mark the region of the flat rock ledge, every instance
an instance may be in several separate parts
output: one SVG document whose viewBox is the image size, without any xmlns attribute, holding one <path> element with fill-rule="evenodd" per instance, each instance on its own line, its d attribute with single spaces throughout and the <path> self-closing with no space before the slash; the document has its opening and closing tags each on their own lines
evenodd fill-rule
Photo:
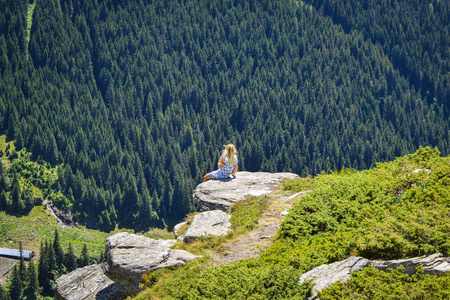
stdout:
<svg viewBox="0 0 450 300">
<path fill-rule="evenodd" d="M 185 233 L 181 236 L 184 243 L 189 243 L 197 239 L 202 236 L 206 236 L 210 235 L 217 236 L 223 236 L 227 234 L 231 226 L 230 219 L 230 215 L 220 210 L 213 210 L 199 213 L 196 215 L 194 217 Z"/>
<path fill-rule="evenodd" d="M 293 179 L 298 178 L 298 175 L 291 173 L 277 173 L 255 172 L 237 172 L 235 178 L 230 178 L 223 180 L 212 180 L 199 184 L 194 191 L 193 198 L 200 206 L 200 211 L 219 210 L 229 212 L 233 203 L 244 200 L 247 196 L 262 196 L 271 193 L 280 183 L 281 179 Z"/>
<path fill-rule="evenodd" d="M 108 299 L 117 300 L 126 298 L 128 296 L 133 296 L 140 292 L 139 284 L 142 280 L 142 275 L 147 272 L 169 267 L 179 267 L 187 262 L 200 257 L 183 250 L 173 250 L 169 248 L 175 244 L 176 240 L 157 240 L 133 234 L 123 232 L 115 234 L 107 238 L 105 250 L 106 261 L 99 265 L 94 265 L 75 270 L 58 278 L 56 285 L 57 294 L 59 299 L 75 300 L 100 299 Z"/>
<path fill-rule="evenodd" d="M 311 281 L 314 285 L 313 290 L 313 295 L 307 300 L 314 300 L 319 299 L 317 295 L 318 292 L 338 281 L 345 282 L 350 279 L 351 273 L 359 271 L 365 267 L 371 265 L 375 268 L 381 270 L 386 271 L 389 269 L 396 269 L 400 266 L 404 266 L 405 268 L 403 272 L 410 275 L 415 273 L 420 265 L 422 265 L 425 274 L 440 275 L 450 271 L 450 258 L 438 253 L 433 255 L 397 260 L 370 260 L 360 257 L 356 257 L 352 256 L 342 261 L 337 262 L 317 267 L 301 275 L 299 282 L 301 284 L 307 281 Z"/>
</svg>

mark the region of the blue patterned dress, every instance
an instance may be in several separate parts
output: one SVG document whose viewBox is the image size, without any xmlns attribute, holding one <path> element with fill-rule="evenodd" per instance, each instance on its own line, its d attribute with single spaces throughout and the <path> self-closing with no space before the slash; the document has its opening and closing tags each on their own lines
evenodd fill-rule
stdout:
<svg viewBox="0 0 450 300">
<path fill-rule="evenodd" d="M 228 157 L 226 156 L 224 161 L 225 165 L 217 170 L 210 173 L 211 178 L 214 179 L 225 179 L 229 177 L 232 174 L 236 164 L 238 164 L 238 160 L 236 156 L 234 161 L 232 164 L 228 164 Z"/>
</svg>

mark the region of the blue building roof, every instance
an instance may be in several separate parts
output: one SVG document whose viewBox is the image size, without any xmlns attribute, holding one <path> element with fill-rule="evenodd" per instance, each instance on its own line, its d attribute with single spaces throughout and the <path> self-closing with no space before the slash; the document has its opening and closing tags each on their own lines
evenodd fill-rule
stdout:
<svg viewBox="0 0 450 300">
<path fill-rule="evenodd" d="M 20 257 L 20 250 L 18 249 L 0 248 L 0 256 L 19 259 Z M 22 254 L 23 258 L 29 260 L 33 255 L 33 251 L 22 250 Z"/>
</svg>

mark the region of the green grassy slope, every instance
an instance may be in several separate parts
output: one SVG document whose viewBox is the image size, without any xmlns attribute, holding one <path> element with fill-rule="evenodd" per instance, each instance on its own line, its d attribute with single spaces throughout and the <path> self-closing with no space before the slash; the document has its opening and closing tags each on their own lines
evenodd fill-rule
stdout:
<svg viewBox="0 0 450 300">
<path fill-rule="evenodd" d="M 57 223 L 55 219 L 43 205 L 33 207 L 27 215 L 19 216 L 10 215 L 0 211 L 0 247 L 19 248 L 19 241 L 22 241 L 24 249 L 39 252 L 40 242 L 47 239 L 53 241 L 55 229 L 58 229 L 59 234 L 62 247 L 66 250 L 70 241 L 76 253 L 80 254 L 84 243 L 88 247 L 91 256 L 97 256 L 104 250 L 107 233 L 94 230 L 87 229 L 83 227 L 61 228 Z"/>
<path fill-rule="evenodd" d="M 308 284 L 298 285 L 299 276 L 306 271 L 319 265 L 341 260 L 351 255 L 358 255 L 368 258 L 397 258 L 441 252 L 448 255 L 450 251 L 450 227 L 447 219 L 450 214 L 450 157 L 440 157 L 438 149 L 420 148 L 416 153 L 399 158 L 392 162 L 378 164 L 376 168 L 361 172 L 350 170 L 319 176 L 313 179 L 303 178 L 285 184 L 285 189 L 297 191 L 313 189 L 312 193 L 298 201 L 284 221 L 274 244 L 258 259 L 213 268 L 208 266 L 208 258 L 191 263 L 175 271 L 161 271 L 146 278 L 146 283 L 150 288 L 139 295 L 138 299 L 306 299 L 311 291 Z M 345 295 L 358 295 L 359 289 L 378 299 L 387 299 L 391 290 L 404 299 L 415 299 L 418 294 L 433 299 L 445 298 L 450 293 L 450 276 L 438 278 L 420 275 L 410 278 L 394 272 L 385 274 L 364 269 L 364 280 L 355 276 L 345 288 Z M 339 287 L 322 292 L 330 299 L 335 296 Z"/>
<path fill-rule="evenodd" d="M 86 244 L 89 250 L 91 256 L 97 256 L 103 251 L 107 233 L 94 230 L 90 230 L 83 227 L 61 228 L 57 223 L 55 219 L 46 208 L 45 205 L 38 204 L 31 209 L 22 214 L 11 214 L 0 210 L 0 247 L 18 248 L 21 240 L 24 250 L 32 250 L 38 253 L 41 241 L 48 240 L 53 240 L 55 229 L 58 229 L 59 234 L 62 247 L 66 250 L 68 246 L 69 242 L 71 242 L 77 254 L 81 253 L 83 245 Z M 0 157 L 7 170 L 14 168 L 19 177 L 22 189 L 29 188 L 33 193 L 34 198 L 44 199 L 44 193 L 47 197 L 55 194 L 52 190 L 51 186 L 54 182 L 57 175 L 56 168 L 49 168 L 29 159 L 28 153 L 23 150 L 19 153 L 17 158 L 11 159 L 7 155 L 16 150 L 13 142 L 6 142 L 6 135 L 0 135 L 0 151 L 3 151 L 4 155 Z"/>
</svg>

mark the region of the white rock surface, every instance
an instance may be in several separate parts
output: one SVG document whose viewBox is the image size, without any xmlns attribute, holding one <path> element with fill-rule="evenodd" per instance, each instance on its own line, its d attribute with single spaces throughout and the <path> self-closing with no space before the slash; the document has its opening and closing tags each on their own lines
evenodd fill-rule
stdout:
<svg viewBox="0 0 450 300">
<path fill-rule="evenodd" d="M 97 264 L 80 268 L 62 276 L 56 280 L 56 287 L 57 297 L 61 299 L 74 300 L 90 300 L 96 299 L 109 300 L 107 299 L 116 300 L 124 299 L 126 295 L 122 293 L 120 286 L 110 279 L 104 274 L 102 266 Z"/>
<path fill-rule="evenodd" d="M 223 180 L 212 180 L 199 184 L 194 191 L 193 198 L 200 206 L 200 211 L 214 210 L 218 209 L 229 212 L 233 203 L 244 200 L 247 196 L 262 196 L 270 193 L 280 184 L 280 180 L 285 179 L 293 179 L 299 176 L 295 174 L 289 173 L 241 172 L 237 172 L 235 178 L 230 178 Z"/>
<path fill-rule="evenodd" d="M 127 293 L 131 295 L 135 294 L 140 291 L 138 286 L 142 279 L 142 275 L 147 272 L 156 270 L 167 267 L 177 267 L 182 265 L 189 261 L 200 257 L 183 250 L 173 250 L 169 248 L 175 244 L 176 240 L 158 240 L 124 232 L 115 234 L 107 239 L 106 244 L 106 260 L 108 267 L 108 276 L 116 282 L 120 282 L 127 289 Z"/>
<path fill-rule="evenodd" d="M 129 296 L 133 296 L 140 292 L 139 284 L 142 280 L 142 276 L 147 272 L 163 268 L 177 267 L 199 257 L 183 250 L 173 250 L 169 248 L 175 244 L 176 240 L 157 240 L 124 232 L 115 234 L 107 238 L 105 255 L 107 261 L 99 265 L 93 265 L 75 270 L 57 279 L 56 286 L 58 298 L 70 300 L 88 300 L 92 299 L 115 300 L 123 299 Z"/>
<path fill-rule="evenodd" d="M 210 235 L 217 236 L 223 236 L 227 234 L 231 226 L 229 220 L 231 216 L 228 214 L 220 210 L 213 210 L 199 213 L 195 215 L 188 228 L 183 235 L 183 242 L 188 243 L 193 241 L 201 236 L 206 236 Z"/>
<path fill-rule="evenodd" d="M 317 267 L 301 275 L 299 282 L 300 284 L 309 280 L 314 284 L 313 291 L 313 295 L 308 300 L 313 300 L 318 299 L 317 294 L 321 290 L 338 281 L 345 282 L 350 279 L 350 273 L 358 271 L 369 265 L 373 265 L 377 269 L 385 271 L 389 269 L 396 269 L 401 265 L 405 267 L 403 272 L 410 275 L 415 273 L 420 265 L 422 265 L 425 274 L 440 275 L 450 271 L 450 258 L 438 253 L 428 256 L 424 256 L 412 258 L 396 260 L 370 260 L 360 257 L 351 256 L 345 260 Z"/>
<path fill-rule="evenodd" d="M 181 222 L 174 226 L 173 231 L 176 239 L 182 239 L 182 237 L 179 233 L 180 228 L 186 224 L 186 222 Z"/>
<path fill-rule="evenodd" d="M 415 273 L 419 265 L 423 265 L 424 272 L 425 274 L 436 275 L 442 275 L 447 272 L 450 272 L 450 258 L 445 256 L 440 253 L 438 253 L 428 256 L 424 256 L 412 258 L 395 260 L 384 261 L 376 260 L 370 263 L 377 269 L 385 271 L 388 269 L 396 269 L 400 266 L 405 266 L 403 273 L 410 274 L 410 275 Z"/>
<path fill-rule="evenodd" d="M 346 282 L 350 277 L 351 272 L 359 271 L 370 263 L 370 260 L 361 257 L 357 257 L 351 256 L 345 260 L 317 267 L 301 275 L 299 282 L 300 284 L 306 281 L 310 280 L 314 283 L 313 292 L 313 296 L 308 299 L 317 299 L 317 292 L 320 292 L 321 290 L 338 281 L 342 282 Z"/>
</svg>

